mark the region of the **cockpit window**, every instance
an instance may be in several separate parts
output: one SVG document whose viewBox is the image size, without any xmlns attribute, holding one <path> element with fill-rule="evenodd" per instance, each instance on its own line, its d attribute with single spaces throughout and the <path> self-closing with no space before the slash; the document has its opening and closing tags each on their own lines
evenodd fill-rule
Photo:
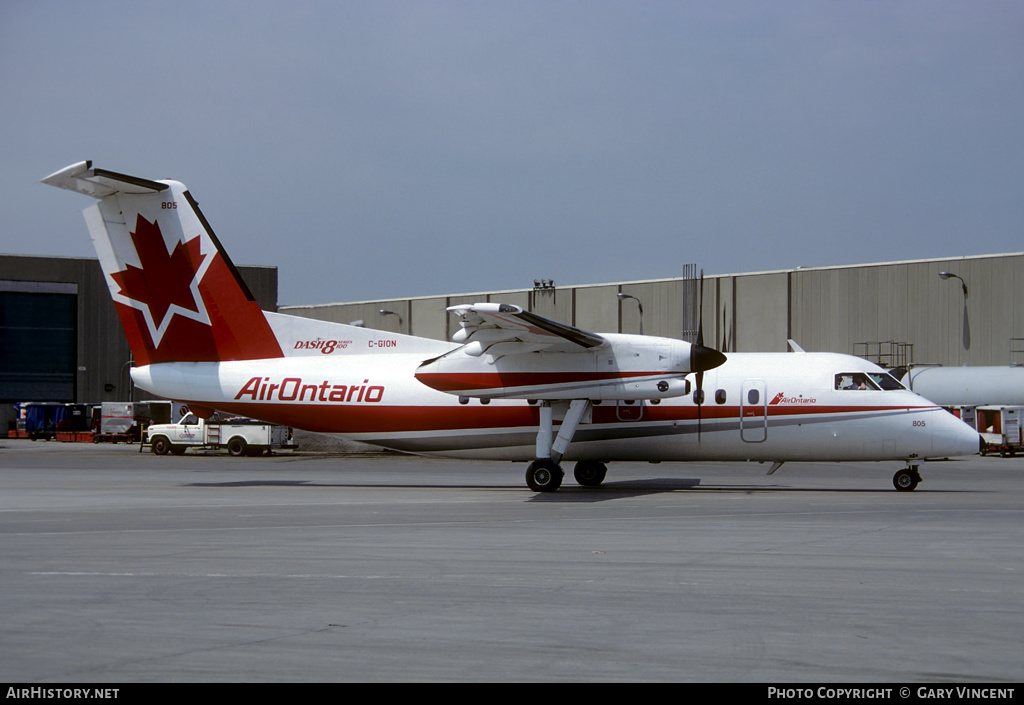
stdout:
<svg viewBox="0 0 1024 705">
<path fill-rule="evenodd" d="M 889 374 L 882 372 L 848 372 L 835 374 L 835 390 L 901 390 L 906 388 Z"/>
<path fill-rule="evenodd" d="M 875 382 L 868 374 L 861 372 L 850 372 L 846 373 L 840 373 L 835 375 L 835 389 L 840 390 L 878 390 L 879 386 Z"/>
<path fill-rule="evenodd" d="M 870 373 L 871 379 L 883 390 L 902 390 L 906 388 L 903 385 L 893 377 L 886 373 Z"/>
</svg>

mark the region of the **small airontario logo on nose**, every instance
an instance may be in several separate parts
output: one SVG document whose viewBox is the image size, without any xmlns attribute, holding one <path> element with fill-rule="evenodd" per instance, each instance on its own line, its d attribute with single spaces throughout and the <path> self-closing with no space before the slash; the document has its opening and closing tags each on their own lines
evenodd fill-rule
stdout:
<svg viewBox="0 0 1024 705">
<path fill-rule="evenodd" d="M 790 397 L 785 396 L 785 392 L 779 392 L 769 403 L 769 405 L 793 405 L 816 404 L 817 402 L 816 398 L 812 397 L 804 397 L 800 396 Z"/>
</svg>

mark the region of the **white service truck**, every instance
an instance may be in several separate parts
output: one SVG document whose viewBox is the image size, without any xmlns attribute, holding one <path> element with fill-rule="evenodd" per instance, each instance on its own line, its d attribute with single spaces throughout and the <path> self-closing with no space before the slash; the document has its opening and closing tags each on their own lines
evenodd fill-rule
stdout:
<svg viewBox="0 0 1024 705">
<path fill-rule="evenodd" d="M 153 453 L 161 455 L 168 454 L 181 455 L 189 448 L 215 449 L 226 448 L 229 454 L 233 456 L 268 454 L 275 448 L 297 448 L 292 442 L 291 428 L 249 419 L 233 418 L 222 418 L 216 413 L 204 420 L 189 412 L 176 424 L 154 424 L 146 429 L 146 441 L 150 446 Z"/>
</svg>

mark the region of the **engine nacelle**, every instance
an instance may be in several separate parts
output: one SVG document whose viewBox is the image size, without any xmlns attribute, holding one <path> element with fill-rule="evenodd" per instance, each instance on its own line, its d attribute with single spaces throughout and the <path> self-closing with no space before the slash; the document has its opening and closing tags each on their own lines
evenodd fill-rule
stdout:
<svg viewBox="0 0 1024 705">
<path fill-rule="evenodd" d="M 476 340 L 446 355 L 424 362 L 416 372 L 417 379 L 431 388 L 458 396 L 487 399 L 504 398 L 551 400 L 589 399 L 596 400 L 628 400 L 669 398 L 688 395 L 691 385 L 684 377 L 691 371 L 691 344 L 680 340 L 642 336 L 605 334 L 604 338 L 607 344 L 594 349 L 572 352 L 548 352 L 531 343 L 497 342 L 492 345 Z"/>
</svg>

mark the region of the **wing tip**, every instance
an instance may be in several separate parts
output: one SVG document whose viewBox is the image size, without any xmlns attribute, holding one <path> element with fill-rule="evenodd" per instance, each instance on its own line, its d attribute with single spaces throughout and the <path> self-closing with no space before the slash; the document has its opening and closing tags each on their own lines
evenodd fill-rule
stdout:
<svg viewBox="0 0 1024 705">
<path fill-rule="evenodd" d="M 77 190 L 74 183 L 82 173 L 89 171 L 92 167 L 92 160 L 86 160 L 72 164 L 57 171 L 42 179 L 41 183 L 61 188 L 72 190 Z"/>
</svg>

